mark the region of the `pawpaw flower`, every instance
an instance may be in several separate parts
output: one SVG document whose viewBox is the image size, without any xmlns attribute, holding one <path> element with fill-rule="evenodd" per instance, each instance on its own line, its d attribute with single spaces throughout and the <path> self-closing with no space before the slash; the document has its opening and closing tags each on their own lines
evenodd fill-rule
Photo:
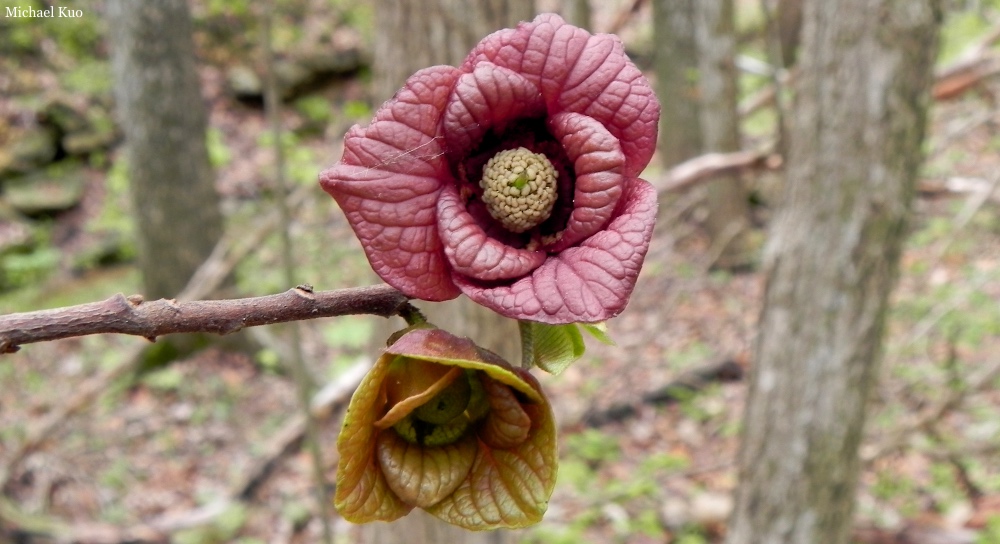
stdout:
<svg viewBox="0 0 1000 544">
<path fill-rule="evenodd" d="M 386 282 L 412 298 L 436 301 L 452 299 L 461 293 L 507 317 L 553 324 L 603 321 L 620 313 L 626 306 L 648 248 L 656 212 L 656 191 L 639 176 L 654 152 L 660 106 L 647 80 L 628 58 L 618 37 L 592 34 L 545 13 L 533 21 L 491 34 L 478 44 L 460 67 L 436 66 L 418 72 L 376 112 L 368 128 L 354 126 L 346 133 L 342 160 L 319 176 L 323 188 L 335 198 L 362 243 L 372 267 Z"/>
<path fill-rule="evenodd" d="M 335 506 L 345 519 L 357 523 L 394 520 L 419 507 L 447 522 L 472 530 L 521 527 L 540 522 L 554 487 L 557 469 L 556 432 L 551 407 L 534 377 L 474 343 L 441 330 L 432 328 L 411 330 L 386 349 L 353 395 L 336 445 L 340 454 L 336 481 Z"/>
</svg>

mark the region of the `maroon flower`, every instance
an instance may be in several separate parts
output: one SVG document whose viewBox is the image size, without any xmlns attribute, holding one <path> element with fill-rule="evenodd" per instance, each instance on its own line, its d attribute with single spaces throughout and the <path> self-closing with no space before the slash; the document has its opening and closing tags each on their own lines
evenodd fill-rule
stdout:
<svg viewBox="0 0 1000 544">
<path fill-rule="evenodd" d="M 505 316 L 554 324 L 601 321 L 616 315 L 626 306 L 650 241 L 656 210 L 656 190 L 637 177 L 650 160 L 655 147 L 659 105 L 646 79 L 625 55 L 621 42 L 612 35 L 592 35 L 548 13 L 530 22 L 489 35 L 472 51 L 460 68 L 437 66 L 418 71 L 395 96 L 381 107 L 368 127 L 353 126 L 346 136 L 342 161 L 321 174 L 321 186 L 336 199 L 363 245 L 372 267 L 386 282 L 413 298 L 445 301 L 462 293 Z"/>
</svg>

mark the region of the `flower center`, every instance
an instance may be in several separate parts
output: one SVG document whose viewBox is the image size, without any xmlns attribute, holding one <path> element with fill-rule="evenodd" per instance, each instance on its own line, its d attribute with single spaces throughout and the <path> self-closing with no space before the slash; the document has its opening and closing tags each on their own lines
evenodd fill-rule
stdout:
<svg viewBox="0 0 1000 544">
<path fill-rule="evenodd" d="M 463 373 L 445 389 L 438 393 L 428 402 L 416 408 L 413 413 L 416 418 L 427 423 L 438 425 L 446 424 L 465 412 L 471 396 L 471 387 L 468 377 Z"/>
<path fill-rule="evenodd" d="M 522 147 L 499 152 L 488 161 L 484 169 L 480 185 L 484 191 L 483 200 L 491 216 L 512 232 L 521 233 L 536 227 L 550 217 L 554 205 L 557 199 L 557 183 L 558 173 L 545 155 L 534 153 Z"/>
</svg>

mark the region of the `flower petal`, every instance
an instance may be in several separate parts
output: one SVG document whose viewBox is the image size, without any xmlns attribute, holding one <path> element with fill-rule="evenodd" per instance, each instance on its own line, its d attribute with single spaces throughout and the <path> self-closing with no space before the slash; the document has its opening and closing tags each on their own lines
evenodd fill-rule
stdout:
<svg viewBox="0 0 1000 544">
<path fill-rule="evenodd" d="M 559 141 L 568 157 L 573 162 L 576 179 L 572 213 L 559 241 L 546 249 L 551 252 L 557 252 L 574 245 L 600 230 L 610 218 L 621 195 L 624 178 L 621 174 L 625 158 L 618 140 L 602 125 L 592 118 L 581 114 L 567 112 L 551 116 L 547 122 L 550 131 Z"/>
<path fill-rule="evenodd" d="M 531 420 L 510 388 L 484 375 L 481 380 L 489 403 L 490 409 L 481 429 L 480 436 L 485 443 L 492 448 L 512 448 L 518 446 L 526 440 L 531 427 Z"/>
<path fill-rule="evenodd" d="M 459 378 L 466 379 L 461 368 L 452 367 L 438 379 L 429 385 L 410 396 L 403 398 L 397 402 L 393 401 L 391 393 L 387 395 L 391 407 L 383 417 L 374 423 L 375 427 L 379 429 L 385 429 L 392 426 L 421 406 L 428 402 L 444 390 Z M 433 364 L 420 361 L 414 363 L 425 363 L 428 367 Z M 387 389 L 393 384 L 386 383 Z M 406 365 L 410 367 L 419 365 Z M 442 367 L 444 365 L 432 365 Z"/>
<path fill-rule="evenodd" d="M 492 129 L 496 132 L 502 132 L 508 122 L 523 118 L 542 117 L 546 111 L 540 90 L 534 83 L 514 71 L 488 63 L 481 63 L 472 72 L 464 74 L 458 80 L 445 112 L 442 127 L 451 157 L 463 157 L 478 146 L 487 132 Z"/>
<path fill-rule="evenodd" d="M 523 276 L 540 266 L 546 259 L 546 253 L 542 251 L 530 251 L 512 247 L 488 235 L 465 209 L 456 188 L 451 186 L 442 189 L 437 205 L 438 230 L 448 262 L 456 273 L 484 281 L 515 278 Z"/>
<path fill-rule="evenodd" d="M 602 321 L 615 316 L 626 307 L 650 242 L 657 206 L 657 192 L 647 181 L 632 177 L 626 183 L 618 207 L 606 228 L 581 243 L 551 257 L 530 275 L 509 285 L 494 286 L 484 285 L 456 275 L 454 279 L 465 294 L 475 301 L 507 317 L 553 324 Z"/>
<path fill-rule="evenodd" d="M 392 492 L 376 458 L 375 451 L 377 432 L 373 425 L 383 408 L 382 385 L 394 355 L 383 354 L 364 378 L 351 399 L 337 443 L 340 459 L 338 465 L 335 505 L 344 518 L 355 523 L 363 523 L 376 520 L 391 521 L 407 514 L 413 507 L 404 503 Z"/>
<path fill-rule="evenodd" d="M 522 74 L 529 79 L 538 81 L 550 116 L 565 111 L 585 114 L 604 124 L 620 142 L 626 158 L 624 174 L 630 177 L 637 176 L 649 162 L 655 149 L 660 107 L 648 81 L 626 55 L 622 43 L 616 36 L 604 34 L 591 35 L 584 30 L 567 24 L 557 15 L 543 13 L 529 23 L 521 23 L 517 28 L 499 31 L 488 36 L 471 52 L 461 67 L 463 71 L 472 72 L 478 64 L 489 62 Z"/>
<path fill-rule="evenodd" d="M 558 461 L 555 448 L 556 432 L 550 406 L 546 403 L 523 406 L 532 422 L 532 428 L 527 439 L 514 449 L 491 449 L 483 442 L 479 442 L 478 454 L 466 480 L 450 495 L 436 505 L 425 510 L 445 521 L 472 530 L 525 527 L 541 520 L 555 484 Z"/>
<path fill-rule="evenodd" d="M 387 353 L 440 364 L 484 371 L 490 378 L 515 389 L 532 402 L 537 403 L 547 402 L 536 379 L 529 371 L 514 367 L 494 353 L 477 346 L 470 338 L 458 337 L 439 328 L 413 329 L 401 337 L 394 343 L 386 348 Z"/>
<path fill-rule="evenodd" d="M 486 440 L 475 438 L 476 450 L 471 469 L 455 490 L 435 505 L 424 508 L 430 513 L 450 523 L 476 530 L 504 527 L 523 527 L 540 521 L 554 488 L 558 462 L 556 450 L 556 429 L 551 407 L 536 379 L 526 370 L 515 368 L 495 354 L 479 347 L 467 338 L 460 338 L 440 329 L 413 329 L 386 349 L 387 354 L 482 371 L 487 376 L 481 383 L 495 393 L 498 389 L 516 390 L 521 396 L 511 395 L 531 422 L 524 440 L 507 448 L 491 447 Z M 490 400 L 491 409 L 508 409 L 498 397 Z M 425 497 L 438 496 L 437 491 L 427 493 Z"/>
<path fill-rule="evenodd" d="M 391 490 L 408 504 L 426 508 L 434 505 L 453 492 L 467 477 L 476 457 L 477 449 L 477 439 L 473 433 L 466 433 L 462 438 L 450 444 L 432 447 L 426 447 L 410 443 L 399 437 L 394 431 L 379 433 L 377 440 L 377 458 Z"/>
<path fill-rule="evenodd" d="M 386 282 L 409 296 L 426 300 L 449 300 L 459 293 L 449 278 L 448 267 L 436 230 L 435 204 L 442 185 L 453 183 L 444 152 L 443 138 L 439 133 L 440 119 L 451 90 L 461 72 L 452 67 L 438 66 L 416 72 L 396 95 L 379 109 L 368 128 L 353 127 L 345 137 L 343 158 L 340 163 L 320 174 L 320 183 L 327 192 L 336 199 L 359 239 L 374 270 Z"/>
</svg>

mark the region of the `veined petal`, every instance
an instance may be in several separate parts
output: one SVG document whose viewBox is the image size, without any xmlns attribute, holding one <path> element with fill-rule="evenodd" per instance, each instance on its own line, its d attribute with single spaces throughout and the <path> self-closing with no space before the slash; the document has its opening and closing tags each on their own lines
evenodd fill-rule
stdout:
<svg viewBox="0 0 1000 544">
<path fill-rule="evenodd" d="M 539 522 L 547 508 L 549 498 L 554 488 L 558 462 L 555 445 L 556 430 L 550 406 L 546 403 L 524 406 L 533 424 L 527 439 L 514 449 L 493 449 L 480 441 L 478 454 L 466 480 L 450 495 L 426 511 L 447 522 L 473 530 L 524 527 Z"/>
<path fill-rule="evenodd" d="M 364 129 L 355 124 L 345 137 L 343 163 L 386 171 L 420 176 L 437 177 L 447 175 L 449 168 L 443 153 L 445 146 L 440 130 L 441 119 L 446 105 L 455 83 L 461 75 L 461 71 L 451 66 L 434 66 L 419 71 L 409 77 L 403 87 L 377 110 L 370 125 Z"/>
<path fill-rule="evenodd" d="M 382 393 L 382 385 L 394 355 L 384 354 L 364 378 L 351 399 L 337 443 L 340 459 L 338 465 L 335 505 L 344 518 L 355 523 L 363 523 L 371 521 L 390 521 L 406 515 L 413 507 L 402 502 L 391 490 L 379 465 L 375 454 L 377 431 L 373 424 L 379 416 L 385 402 Z"/>
<path fill-rule="evenodd" d="M 496 355 L 475 345 L 472 341 L 437 329 L 412 329 L 391 344 L 353 396 L 337 446 L 342 456 L 338 467 L 336 505 L 346 519 L 357 522 L 396 519 L 415 505 L 446 521 L 471 529 L 527 526 L 540 520 L 554 488 L 558 462 L 555 440 L 556 431 L 551 407 L 536 379 L 528 371 L 513 367 Z M 375 419 L 385 411 L 388 396 L 385 383 L 393 363 L 419 361 L 474 370 L 490 408 L 481 427 L 469 426 L 467 432 L 431 446 L 430 434 L 412 441 L 397 433 L 398 425 L 380 432 L 375 430 Z M 437 371 L 425 381 L 439 383 Z"/>
<path fill-rule="evenodd" d="M 556 14 L 542 14 L 529 23 L 521 23 L 517 28 L 499 31 L 484 38 L 470 54 L 462 65 L 463 71 L 472 72 L 479 63 L 488 62 L 510 69 L 538 82 L 550 115 L 568 111 L 585 114 L 604 124 L 613 135 L 620 140 L 626 159 L 623 175 L 636 177 L 649 162 L 655 149 L 660 107 L 648 81 L 628 58 L 620 41 L 616 36 L 604 34 L 594 35 L 566 23 Z"/>
<path fill-rule="evenodd" d="M 456 188 L 451 186 L 442 189 L 437 204 L 438 231 L 448 261 L 455 273 L 486 281 L 522 277 L 541 265 L 546 260 L 546 253 L 542 251 L 532 251 L 511 247 L 498 240 L 487 235 L 464 208 Z"/>
<path fill-rule="evenodd" d="M 582 114 L 566 112 L 550 117 L 547 122 L 550 131 L 561 144 L 568 158 L 573 162 L 576 179 L 574 194 L 574 207 L 561 238 L 546 250 L 556 252 L 572 246 L 599 231 L 611 217 L 621 195 L 625 178 L 621 174 L 625 159 L 618 140 L 602 125 L 594 119 Z"/>
<path fill-rule="evenodd" d="M 509 439 L 523 432 L 523 440 L 508 440 L 507 447 L 501 447 L 491 439 L 477 438 L 474 460 L 466 476 L 454 490 L 435 505 L 424 508 L 430 513 L 450 523 L 474 530 L 522 527 L 536 523 L 542 518 L 555 484 L 558 461 L 555 444 L 556 430 L 551 407 L 536 379 L 528 371 L 513 367 L 491 352 L 482 349 L 466 338 L 459 338 L 439 329 L 416 329 L 403 336 L 386 349 L 402 356 L 482 371 L 486 376 L 482 382 L 490 401 L 490 410 L 510 410 L 509 400 L 515 402 L 530 423 L 526 428 L 520 424 L 521 418 L 502 416 L 496 422 L 498 432 Z M 518 399 L 512 394 L 503 398 L 497 394 L 501 388 L 511 393 L 509 388 L 517 390 L 524 398 Z M 521 430 L 512 434 L 505 424 L 512 423 Z"/>
<path fill-rule="evenodd" d="M 374 423 L 375 427 L 379 429 L 389 428 L 443 391 L 457 379 L 466 379 L 460 368 L 452 367 L 438 379 L 410 395 L 395 402 L 393 401 L 391 392 L 387 391 L 388 401 L 391 407 L 383 417 Z M 387 390 L 392 387 L 392 383 L 386 383 Z M 425 363 L 422 361 L 414 361 L 414 363 Z M 433 366 L 429 363 L 424 364 L 428 366 Z M 432 365 L 442 367 L 444 365 Z"/>
<path fill-rule="evenodd" d="M 337 201 L 358 237 L 375 272 L 387 282 L 409 296 L 429 300 L 448 300 L 459 294 L 449 277 L 448 266 L 436 231 L 435 206 L 441 187 L 453 182 L 445 155 L 443 137 L 439 134 L 441 117 L 451 89 L 461 73 L 456 68 L 440 66 L 418 71 L 398 93 L 378 110 L 372 123 L 367 128 L 353 127 L 345 137 L 342 162 L 320 174 L 320 184 Z"/>
<path fill-rule="evenodd" d="M 530 372 L 512 366 L 506 361 L 494 353 L 477 346 L 470 338 L 458 337 L 441 329 L 431 328 L 413 330 L 405 334 L 394 343 L 386 348 L 386 353 L 446 365 L 484 371 L 492 379 L 518 390 L 530 401 L 536 403 L 547 403 L 538 382 Z"/>
<path fill-rule="evenodd" d="M 509 122 L 522 118 L 540 117 L 547 111 L 540 91 L 534 83 L 514 71 L 488 63 L 481 63 L 470 73 L 463 74 L 458 80 L 445 112 L 442 127 L 451 157 L 463 157 L 478 146 L 485 134 L 492 129 L 500 133 Z"/>
<path fill-rule="evenodd" d="M 603 321 L 615 316 L 625 308 L 648 249 L 657 210 L 657 193 L 647 181 L 632 177 L 627 182 L 612 219 L 604 229 L 581 243 L 552 256 L 529 276 L 508 285 L 488 286 L 454 275 L 456 282 L 465 294 L 475 301 L 507 317 L 556 324 Z"/>
<path fill-rule="evenodd" d="M 454 299 L 458 292 L 451 280 L 449 269 L 437 230 L 434 210 L 441 187 L 436 179 L 416 177 L 350 165 L 339 164 L 323 173 L 321 179 L 327 192 L 334 196 L 359 239 L 373 270 L 386 282 L 411 297 L 436 301 Z"/>
<path fill-rule="evenodd" d="M 467 477 L 476 457 L 477 443 L 475 435 L 471 431 L 454 443 L 433 447 L 426 447 L 410 443 L 400 437 L 394 432 L 379 433 L 377 440 L 377 457 L 383 472 L 386 476 L 388 486 L 405 502 L 423 508 L 433 506 L 452 493 Z"/>
<path fill-rule="evenodd" d="M 527 438 L 531 429 L 531 419 L 509 387 L 503 385 L 484 375 L 482 382 L 490 406 L 490 410 L 481 428 L 480 437 L 490 448 L 513 448 L 524 442 Z"/>
</svg>

